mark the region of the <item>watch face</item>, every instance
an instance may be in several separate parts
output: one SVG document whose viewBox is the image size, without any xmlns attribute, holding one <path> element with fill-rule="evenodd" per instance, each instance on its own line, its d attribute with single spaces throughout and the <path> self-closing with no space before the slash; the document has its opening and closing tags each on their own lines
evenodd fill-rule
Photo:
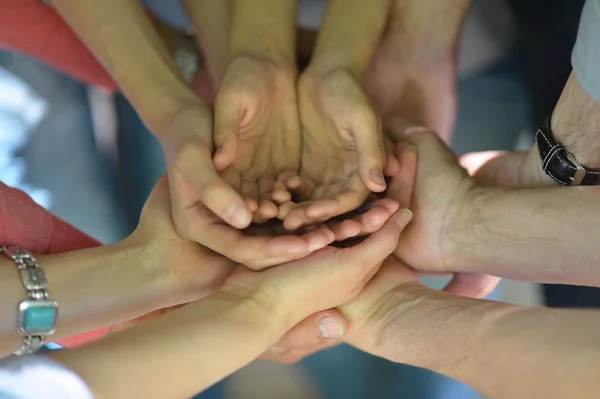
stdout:
<svg viewBox="0 0 600 399">
<path fill-rule="evenodd" d="M 52 301 L 23 300 L 25 301 L 20 302 L 18 308 L 18 330 L 21 335 L 29 336 L 30 335 L 49 335 L 55 332 L 58 310 L 58 304 Z"/>
</svg>

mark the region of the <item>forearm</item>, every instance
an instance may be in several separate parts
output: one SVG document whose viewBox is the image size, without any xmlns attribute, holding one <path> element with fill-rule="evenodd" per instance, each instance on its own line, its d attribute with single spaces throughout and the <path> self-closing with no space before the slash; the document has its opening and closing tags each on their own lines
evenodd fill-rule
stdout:
<svg viewBox="0 0 600 399">
<path fill-rule="evenodd" d="M 439 55 L 437 54 L 455 53 L 464 22 L 473 0 L 392 0 L 393 4 L 389 27 L 389 36 L 401 52 L 409 53 L 417 48 L 420 53 Z"/>
<path fill-rule="evenodd" d="M 284 61 L 295 65 L 296 55 L 296 28 L 297 0 L 233 0 L 232 28 L 230 42 L 230 56 L 247 55 L 264 58 L 275 61 Z"/>
<path fill-rule="evenodd" d="M 391 0 L 375 0 L 368 2 L 360 0 L 329 0 L 323 23 L 319 33 L 316 46 L 311 62 L 311 67 L 321 70 L 331 70 L 339 68 L 347 69 L 357 76 L 362 77 L 372 59 L 386 24 L 387 15 L 390 9 Z"/>
<path fill-rule="evenodd" d="M 57 341 L 71 336 L 135 318 L 155 309 L 159 305 L 156 298 L 160 298 L 160 274 L 150 266 L 152 259 L 145 259 L 144 250 L 124 243 L 120 243 L 96 248 L 53 255 L 36 256 L 46 274 L 51 299 L 56 301 L 59 306 L 57 329 L 51 340 Z M 0 279 L 2 286 L 0 293 L 0 354 L 7 354 L 17 349 L 22 340 L 16 329 L 17 311 L 17 304 L 26 298 L 26 293 L 20 278 L 16 265 L 8 259 L 0 258 Z"/>
<path fill-rule="evenodd" d="M 567 397 L 594 398 L 600 386 L 596 371 L 600 365 L 600 345 L 597 338 L 600 322 L 596 312 L 531 308 L 454 296 L 419 286 L 400 288 L 391 293 L 380 310 L 369 321 L 367 326 L 377 326 L 376 330 L 365 328 L 377 337 L 361 349 L 393 361 L 427 368 L 469 384 L 490 398 L 508 399 L 541 397 L 562 399 Z M 360 347 L 363 342 L 349 342 Z"/>
<path fill-rule="evenodd" d="M 569 152 L 573 153 L 580 163 L 587 167 L 596 168 L 600 167 L 600 103 L 591 97 L 585 92 L 576 76 L 572 73 L 563 91 L 554 111 L 551 125 L 556 141 L 564 145 Z"/>
<path fill-rule="evenodd" d="M 521 280 L 540 282 L 600 286 L 600 247 L 596 244 L 600 238 L 599 232 L 600 214 L 598 210 L 598 199 L 600 187 L 562 187 L 510 189 L 475 187 L 457 214 L 448 216 L 448 229 L 443 234 L 441 245 L 442 254 L 447 271 L 480 273 Z"/>
<path fill-rule="evenodd" d="M 166 116 L 172 114 L 182 101 L 192 103 L 200 101 L 182 79 L 169 51 L 141 6 L 137 0 L 53 0 L 52 4 L 79 35 L 114 78 L 147 125 L 156 133 Z"/>
<path fill-rule="evenodd" d="M 224 297 L 215 294 L 170 313 L 76 350 L 55 353 L 51 356 L 80 375 L 99 398 L 129 398 L 134 397 L 157 398 L 179 398 L 190 397 L 254 360 L 280 339 L 288 327 L 271 318 L 253 303 Z"/>
<path fill-rule="evenodd" d="M 201 45 L 205 59 L 205 64 L 210 74 L 213 85 L 215 89 L 220 81 L 227 67 L 229 59 L 229 43 L 231 27 L 232 9 L 232 0 L 185 0 L 184 3 L 189 16 L 195 28 L 195 34 L 197 42 Z"/>
</svg>

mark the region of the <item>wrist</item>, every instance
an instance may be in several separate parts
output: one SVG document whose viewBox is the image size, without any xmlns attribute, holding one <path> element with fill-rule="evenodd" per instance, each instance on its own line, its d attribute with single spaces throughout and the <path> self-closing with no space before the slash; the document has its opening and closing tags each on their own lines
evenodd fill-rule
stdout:
<svg viewBox="0 0 600 399">
<path fill-rule="evenodd" d="M 245 54 L 275 61 L 284 61 L 294 64 L 296 63 L 296 26 L 297 0 L 261 0 L 249 2 L 242 0 L 235 0 L 233 6 L 232 21 L 231 25 L 233 28 L 231 33 L 229 50 L 231 57 Z"/>
<path fill-rule="evenodd" d="M 155 309 L 160 297 L 156 288 L 163 284 L 153 268 L 148 265 L 143 254 L 144 250 L 136 246 L 131 246 L 123 242 L 90 249 L 59 254 L 37 256 L 46 273 L 50 292 L 53 298 L 59 305 L 59 316 L 55 340 L 115 324 L 138 317 Z"/>
<path fill-rule="evenodd" d="M 480 198 L 485 196 L 486 188 L 476 185 L 471 178 L 465 178 L 461 184 L 463 186 L 456 189 L 459 193 L 450 200 L 448 208 L 443 216 L 440 232 L 440 272 L 460 272 L 469 270 L 463 270 L 473 263 L 471 258 L 472 254 L 471 250 L 476 244 L 478 237 L 474 231 L 477 215 L 476 209 L 480 202 Z"/>
<path fill-rule="evenodd" d="M 427 347 L 431 346 L 430 338 L 435 337 L 435 327 L 426 324 L 435 323 L 440 318 L 439 313 L 452 307 L 452 302 L 445 304 L 435 297 L 443 295 L 419 283 L 408 283 L 400 286 L 386 294 L 377 304 L 377 309 L 364 321 L 357 335 L 352 325 L 346 340 L 350 344 L 373 355 L 395 362 L 399 362 L 415 366 L 437 369 L 430 364 L 436 362 L 443 356 L 432 354 L 428 356 L 423 354 L 428 352 Z M 456 316 L 456 309 L 445 312 L 447 317 Z"/>
<path fill-rule="evenodd" d="M 600 168 L 600 156 L 598 151 L 600 144 L 598 137 L 600 130 L 600 104 L 587 94 L 577 79 L 576 75 L 572 73 L 568 80 L 552 115 L 551 128 L 557 143 L 561 143 L 568 152 L 572 153 L 579 162 L 587 168 Z"/>
<path fill-rule="evenodd" d="M 226 280 L 219 290 L 214 293 L 213 297 L 218 298 L 222 301 L 233 305 L 234 313 L 238 312 L 242 313 L 247 322 L 259 326 L 282 336 L 284 334 L 307 315 L 298 315 L 298 306 L 289 306 L 282 295 L 277 295 L 271 287 L 265 287 L 261 285 L 242 285 L 230 282 L 232 280 Z M 244 270 L 244 272 L 257 273 L 248 271 Z"/>
<path fill-rule="evenodd" d="M 458 42 L 465 18 L 471 6 L 472 0 L 395 0 L 388 35 L 397 46 L 402 46 L 403 51 L 417 50 L 421 53 L 433 55 L 447 53 L 454 54 L 458 46 Z"/>
</svg>

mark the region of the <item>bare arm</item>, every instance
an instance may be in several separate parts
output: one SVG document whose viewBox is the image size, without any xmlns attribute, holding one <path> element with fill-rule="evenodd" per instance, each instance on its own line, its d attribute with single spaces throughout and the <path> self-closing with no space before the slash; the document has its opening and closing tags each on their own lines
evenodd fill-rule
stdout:
<svg viewBox="0 0 600 399">
<path fill-rule="evenodd" d="M 230 42 L 230 56 L 249 55 L 277 61 L 282 60 L 294 65 L 296 57 L 296 26 L 297 0 L 233 0 L 233 7 L 232 26 Z"/>
<path fill-rule="evenodd" d="M 231 27 L 232 9 L 232 0 L 221 0 L 217 1 L 209 0 L 185 0 L 184 3 L 195 29 L 195 34 L 197 42 L 201 44 L 205 58 L 205 63 L 211 77 L 213 88 L 216 89 L 224 74 L 229 60 L 229 43 Z"/>
<path fill-rule="evenodd" d="M 572 72 L 553 113 L 551 127 L 557 142 L 563 144 L 567 150 L 573 154 L 582 165 L 589 168 L 600 168 L 600 103 L 585 92 L 576 75 Z M 513 186 L 524 187 L 547 186 L 557 184 L 543 172 L 535 143 L 529 151 L 475 153 L 465 155 L 463 164 L 476 179 L 481 184 L 493 186 Z"/>
<path fill-rule="evenodd" d="M 375 53 L 377 46 L 385 27 L 387 14 L 390 8 L 390 0 L 379 0 L 367 2 L 359 0 L 329 0 L 323 23 L 319 33 L 311 63 L 311 67 L 326 70 L 341 68 L 347 69 L 357 76 L 362 77 Z"/>
<path fill-rule="evenodd" d="M 134 397 L 157 398 L 179 398 L 190 397 L 252 361 L 273 344 L 285 333 L 285 324 L 259 308 L 252 301 L 214 295 L 82 348 L 54 353 L 50 356 L 75 372 L 84 379 L 97 398 L 130 398 Z"/>
<path fill-rule="evenodd" d="M 178 110 L 182 102 L 197 103 L 201 100 L 190 90 L 182 79 L 165 44 L 161 39 L 139 2 L 134 0 L 53 0 L 52 4 L 79 35 L 114 78 L 150 129 L 156 134 L 164 128 L 163 123 Z"/>
<path fill-rule="evenodd" d="M 600 222 L 600 210 L 598 206 L 599 187 L 561 187 L 526 189 L 477 188 L 470 193 L 442 242 L 442 249 L 445 254 L 447 270 L 488 274 L 521 280 L 540 282 L 600 286 L 600 249 L 597 244 L 600 234 L 597 227 Z"/>
<path fill-rule="evenodd" d="M 558 310 L 518 306 L 454 296 L 409 283 L 389 292 L 379 304 L 383 303 L 356 336 L 349 336 L 349 343 L 378 356 L 394 361 L 427 368 L 469 384 L 491 399 L 542 398 L 595 398 L 600 387 L 597 370 L 600 366 L 600 319 L 596 311 Z M 373 340 L 366 339 L 371 333 Z"/>
<path fill-rule="evenodd" d="M 52 340 L 57 340 L 138 317 L 160 306 L 159 293 L 166 274 L 161 277 L 160 268 L 157 262 L 153 262 L 153 257 L 146 257 L 142 248 L 134 246 L 130 241 L 117 244 L 56 255 L 46 255 L 36 257 L 47 275 L 50 297 L 59 303 L 59 313 L 56 333 L 52 336 Z M 0 356 L 10 354 L 20 346 L 23 338 L 16 331 L 17 304 L 27 297 L 16 266 L 11 260 L 0 257 L 0 279 L 2 286 L 0 293 Z"/>
</svg>

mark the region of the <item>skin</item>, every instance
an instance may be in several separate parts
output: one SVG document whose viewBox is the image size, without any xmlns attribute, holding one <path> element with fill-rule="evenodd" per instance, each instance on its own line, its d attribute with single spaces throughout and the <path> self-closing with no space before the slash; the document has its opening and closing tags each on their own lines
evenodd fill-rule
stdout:
<svg viewBox="0 0 600 399">
<path fill-rule="evenodd" d="M 393 0 L 388 15 L 388 24 L 374 56 L 365 75 L 365 84 L 368 92 L 377 106 L 384 120 L 399 116 L 415 125 L 426 126 L 439 133 L 446 143 L 450 143 L 457 110 L 457 49 L 463 24 L 471 3 L 471 0 Z"/>
<path fill-rule="evenodd" d="M 418 281 L 416 274 L 398 261 L 388 261 L 357 298 L 339 309 L 351 324 L 343 340 L 362 350 L 392 361 L 426 368 L 466 383 L 487 397 L 495 399 L 540 397 L 557 399 L 567 397 L 594 398 L 600 385 L 596 371 L 600 363 L 600 347 L 596 335 L 599 326 L 597 311 L 563 310 L 521 306 L 456 296 L 424 287 Z"/>
<path fill-rule="evenodd" d="M 402 209 L 394 214 L 382 228 L 364 241 L 352 247 L 341 249 L 328 247 L 306 258 L 260 272 L 255 272 L 243 266 L 238 267 L 217 292 L 205 299 L 191 303 L 166 315 L 156 318 L 87 346 L 69 351 L 63 351 L 49 355 L 74 371 L 86 381 L 97 397 L 124 398 L 140 395 L 151 398 L 176 397 L 190 397 L 247 364 L 276 342 L 292 326 L 310 314 L 347 302 L 356 296 L 394 248 L 399 235 L 411 218 L 411 213 Z M 176 380 L 178 384 L 164 384 L 164 380 Z M 203 355 L 190 357 L 190 350 Z M 149 344 L 154 348 L 150 353 L 147 349 Z M 228 355 L 222 356 L 225 347 Z"/>
<path fill-rule="evenodd" d="M 113 326 L 112 330 L 117 331 L 171 311 L 187 303 L 209 295 L 219 288 L 238 264 L 191 241 L 181 238 L 176 232 L 170 216 L 170 199 L 167 179 L 161 179 L 145 206 L 138 228 L 132 235 L 121 242 L 97 248 L 37 257 L 47 276 L 51 298 L 59 303 L 60 309 L 56 333 L 51 338 L 58 340 L 106 326 Z M 16 332 L 14 322 L 17 316 L 15 304 L 26 296 L 13 262 L 0 256 L 0 272 L 3 283 L 0 293 L 0 354 L 9 354 L 21 345 L 22 339 Z M 335 233 L 324 225 L 305 233 L 306 240 L 322 248 L 335 240 L 342 240 L 366 232 L 370 233 L 380 230 L 382 226 L 398 209 L 398 204 L 391 204 L 385 200 L 379 200 L 362 217 L 361 222 L 350 220 L 339 222 Z M 257 237 L 278 234 L 283 230 L 268 226 L 255 226 L 249 231 Z"/>
<path fill-rule="evenodd" d="M 262 0 L 253 2 L 233 1 L 230 59 L 215 102 L 215 120 L 214 139 L 217 150 L 214 159 L 215 167 L 222 172 L 226 180 L 249 201 L 257 204 L 253 208 L 255 222 L 263 222 L 278 216 L 278 204 L 291 199 L 284 181 L 296 175 L 300 165 L 301 136 L 297 110 L 295 83 L 297 74 L 295 63 L 295 23 L 297 2 L 293 0 L 279 1 Z"/>
<path fill-rule="evenodd" d="M 217 171 L 213 162 L 213 122 L 211 106 L 194 92 L 181 78 L 168 49 L 157 33 L 140 4 L 135 0 L 84 1 L 58 0 L 52 4 L 84 41 L 115 79 L 146 125 L 159 140 L 165 153 L 170 184 L 173 221 L 180 235 L 216 251 L 235 261 L 257 268 L 275 264 L 282 259 L 290 260 L 305 256 L 315 250 L 305 239 L 289 235 L 285 237 L 253 237 L 239 232 L 252 222 L 252 207 Z M 207 229 L 213 229 L 213 235 L 202 234 Z M 216 218 L 205 218 L 206 214 L 215 214 Z M 228 240 L 230 245 L 221 245 Z M 272 256 L 271 261 L 265 254 Z"/>
<path fill-rule="evenodd" d="M 309 67 L 300 77 L 298 84 L 299 111 L 302 128 L 302 156 L 300 176 L 289 180 L 287 185 L 302 202 L 285 204 L 278 215 L 288 229 L 294 229 L 306 224 L 324 220 L 355 209 L 366 199 L 370 191 L 381 192 L 386 188 L 383 176 L 385 154 L 378 113 L 361 85 L 362 77 L 375 51 L 378 40 L 384 27 L 389 0 L 380 0 L 369 3 L 368 7 L 361 1 L 328 1 L 326 14 Z M 363 22 L 357 26 L 354 22 L 359 18 Z"/>
</svg>

